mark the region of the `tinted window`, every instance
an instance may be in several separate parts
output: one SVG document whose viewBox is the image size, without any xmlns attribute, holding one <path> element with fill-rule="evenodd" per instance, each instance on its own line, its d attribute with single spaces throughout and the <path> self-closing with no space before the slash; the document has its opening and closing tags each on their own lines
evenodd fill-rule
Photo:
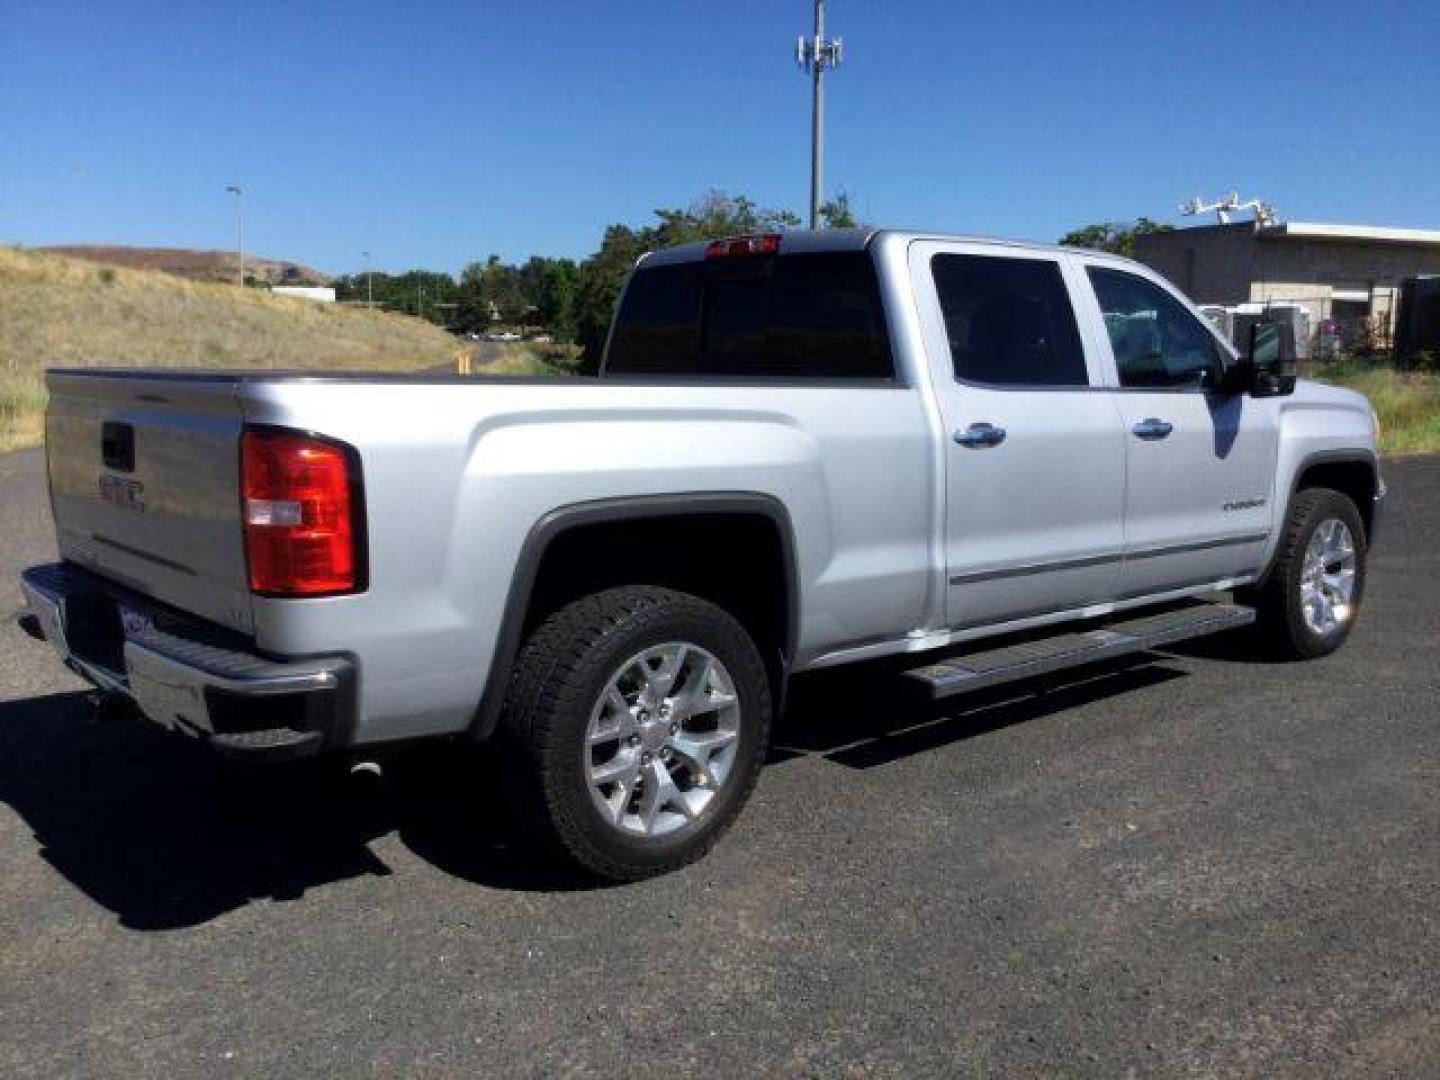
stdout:
<svg viewBox="0 0 1440 1080">
<path fill-rule="evenodd" d="M 702 296 L 703 265 L 691 263 L 637 271 L 624 294 L 606 357 L 607 370 L 650 372 L 676 371 L 689 372 L 699 368 L 699 328 Z"/>
<path fill-rule="evenodd" d="M 637 270 L 622 300 L 605 363 L 607 373 L 849 378 L 889 378 L 893 370 L 873 264 L 867 252 L 849 252 L 740 258 L 648 267 Z"/>
<path fill-rule="evenodd" d="M 932 259 L 932 272 L 945 322 L 956 378 L 995 385 L 1082 386 L 1089 384 L 1084 355 L 1069 297 L 1056 261 L 940 254 Z"/>
<path fill-rule="evenodd" d="M 1209 386 L 1219 374 L 1219 357 L 1215 341 L 1206 326 L 1164 289 L 1144 279 L 1125 272 L 1098 267 L 1086 268 L 1101 307 L 1115 356 L 1121 387 L 1162 388 Z"/>
</svg>

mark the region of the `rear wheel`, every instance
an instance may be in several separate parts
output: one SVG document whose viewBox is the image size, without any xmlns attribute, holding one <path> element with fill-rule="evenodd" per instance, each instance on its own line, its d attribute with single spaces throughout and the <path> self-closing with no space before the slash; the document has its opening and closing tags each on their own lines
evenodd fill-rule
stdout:
<svg viewBox="0 0 1440 1080">
<path fill-rule="evenodd" d="M 635 586 L 608 590 L 572 603 L 546 619 L 531 636 L 517 659 L 498 732 L 507 759 L 506 783 L 521 824 L 549 849 L 592 873 L 621 881 L 672 870 L 704 854 L 735 818 L 753 788 L 766 751 L 770 719 L 769 687 L 760 653 L 742 626 L 727 612 L 700 598 L 660 588 Z"/>
<path fill-rule="evenodd" d="M 1358 613 L 1365 580 L 1367 550 L 1363 523 L 1353 502 L 1344 493 L 1316 487 L 1299 492 L 1294 499 L 1281 547 L 1266 583 L 1253 594 L 1266 643 L 1281 656 L 1299 659 L 1323 656 L 1337 650 L 1348 636 Z"/>
</svg>

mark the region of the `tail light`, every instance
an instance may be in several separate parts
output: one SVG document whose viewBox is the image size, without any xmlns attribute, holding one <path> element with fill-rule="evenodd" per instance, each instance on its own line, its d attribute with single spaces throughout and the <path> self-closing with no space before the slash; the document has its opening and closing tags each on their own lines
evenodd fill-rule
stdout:
<svg viewBox="0 0 1440 1080">
<path fill-rule="evenodd" d="M 777 233 L 739 236 L 721 239 L 711 242 L 705 250 L 705 258 L 709 260 L 775 254 L 780 250 L 781 235 Z"/>
<path fill-rule="evenodd" d="M 354 449 L 334 441 L 283 429 L 247 428 L 242 439 L 242 506 L 250 586 L 256 594 L 279 597 L 313 597 L 358 591 L 364 588 L 362 513 L 359 464 Z"/>
</svg>

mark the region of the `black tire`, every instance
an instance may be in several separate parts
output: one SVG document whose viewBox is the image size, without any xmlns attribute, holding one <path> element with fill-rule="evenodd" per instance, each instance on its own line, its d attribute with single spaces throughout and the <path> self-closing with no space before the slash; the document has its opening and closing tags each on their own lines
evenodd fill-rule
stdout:
<svg viewBox="0 0 1440 1080">
<path fill-rule="evenodd" d="M 732 823 L 751 794 L 767 752 L 771 707 L 769 684 L 760 652 L 742 625 L 726 611 L 698 597 L 649 585 L 613 588 L 578 600 L 552 614 L 532 633 L 517 657 L 496 731 L 505 785 L 518 824 L 552 855 L 591 874 L 611 880 L 634 880 L 674 870 L 703 856 Z M 738 748 L 725 781 L 697 817 L 670 836 L 629 836 L 604 818 L 592 799 L 584 752 L 591 710 L 619 665 L 647 648 L 674 641 L 697 644 L 722 663 L 733 681 L 740 708 Z"/>
<path fill-rule="evenodd" d="M 1311 659 L 1331 654 L 1343 644 L 1353 626 L 1361 604 L 1365 582 L 1367 547 L 1363 521 L 1353 502 L 1344 494 L 1328 488 L 1309 488 L 1296 493 L 1275 560 L 1264 584 L 1240 597 L 1258 608 L 1257 632 L 1263 647 L 1279 659 Z M 1300 597 L 1306 550 L 1321 523 L 1338 519 L 1348 529 L 1353 542 L 1355 557 L 1353 598 L 1349 615 L 1327 632 L 1319 632 L 1307 622 Z"/>
</svg>

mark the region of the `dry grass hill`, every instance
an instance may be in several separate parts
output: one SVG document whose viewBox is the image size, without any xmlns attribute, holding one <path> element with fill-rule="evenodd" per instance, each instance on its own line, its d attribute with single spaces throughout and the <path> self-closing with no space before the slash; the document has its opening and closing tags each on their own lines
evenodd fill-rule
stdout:
<svg viewBox="0 0 1440 1080">
<path fill-rule="evenodd" d="M 233 251 L 203 251 L 187 249 L 157 248 L 105 245 L 66 245 L 36 249 L 71 258 L 132 269 L 158 270 L 189 280 L 234 283 L 237 277 L 237 254 Z M 246 277 L 269 284 L 324 285 L 330 282 L 329 276 L 297 262 L 269 259 L 247 254 L 245 260 Z"/>
<path fill-rule="evenodd" d="M 0 248 L 0 451 L 39 443 L 42 434 L 44 400 L 43 371 L 48 366 L 283 367 L 414 370 L 450 364 L 461 347 L 452 336 L 428 323 L 400 315 L 278 297 L 264 290 L 190 281 L 153 270 L 138 270 L 80 261 L 50 252 Z"/>
</svg>

